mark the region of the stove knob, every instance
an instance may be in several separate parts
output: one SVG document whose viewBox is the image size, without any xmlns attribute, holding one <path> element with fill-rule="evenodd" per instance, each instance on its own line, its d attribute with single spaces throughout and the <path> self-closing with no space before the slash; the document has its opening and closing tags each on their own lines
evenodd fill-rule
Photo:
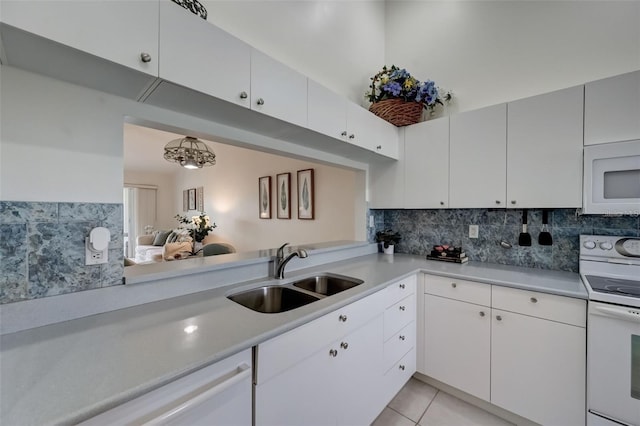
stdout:
<svg viewBox="0 0 640 426">
<path fill-rule="evenodd" d="M 601 242 L 600 244 L 599 242 L 599 247 L 603 250 L 610 250 L 614 247 L 613 246 L 610 242 Z"/>
<path fill-rule="evenodd" d="M 596 243 L 594 241 L 590 241 L 588 240 L 583 243 L 584 248 L 588 249 L 590 250 L 595 248 L 596 247 Z"/>
</svg>

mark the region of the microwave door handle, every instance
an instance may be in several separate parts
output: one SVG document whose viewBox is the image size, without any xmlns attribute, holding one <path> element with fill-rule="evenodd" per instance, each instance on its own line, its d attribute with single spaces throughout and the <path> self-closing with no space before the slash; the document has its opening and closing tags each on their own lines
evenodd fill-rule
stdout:
<svg viewBox="0 0 640 426">
<path fill-rule="evenodd" d="M 631 313 L 632 309 L 619 308 L 604 306 L 594 306 L 593 308 L 594 312 L 593 313 L 633 322 L 640 324 L 640 311 L 634 311 L 639 313 Z"/>
</svg>

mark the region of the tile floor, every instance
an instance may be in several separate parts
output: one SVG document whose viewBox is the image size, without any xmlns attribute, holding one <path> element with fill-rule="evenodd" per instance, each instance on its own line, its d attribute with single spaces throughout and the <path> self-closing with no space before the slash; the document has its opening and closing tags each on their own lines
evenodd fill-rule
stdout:
<svg viewBox="0 0 640 426">
<path fill-rule="evenodd" d="M 412 377 L 374 422 L 372 426 L 507 426 L 513 424 L 435 388 Z"/>
</svg>

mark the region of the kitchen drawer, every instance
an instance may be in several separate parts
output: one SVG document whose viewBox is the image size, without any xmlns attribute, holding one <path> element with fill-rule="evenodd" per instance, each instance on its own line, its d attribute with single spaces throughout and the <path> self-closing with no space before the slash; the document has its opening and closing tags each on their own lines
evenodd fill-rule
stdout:
<svg viewBox="0 0 640 426">
<path fill-rule="evenodd" d="M 415 294 L 416 290 L 417 280 L 417 276 L 413 275 L 402 280 L 400 280 L 390 285 L 384 290 L 385 294 L 385 298 L 388 307 L 412 294 Z"/>
<path fill-rule="evenodd" d="M 504 287 L 494 285 L 492 291 L 492 308 L 504 310 L 564 323 L 581 327 L 586 327 L 586 301 L 568 297 Z"/>
<path fill-rule="evenodd" d="M 384 393 L 383 397 L 384 401 L 384 404 L 388 404 L 413 375 L 416 370 L 416 349 L 414 347 L 390 368 L 383 376 L 383 385 L 380 390 Z"/>
<path fill-rule="evenodd" d="M 430 275 L 425 275 L 425 293 L 480 305 L 487 306 L 491 306 L 491 285 L 470 281 Z"/>
<path fill-rule="evenodd" d="M 385 341 L 402 329 L 405 326 L 411 322 L 416 320 L 416 304 L 415 293 L 403 299 L 385 310 L 384 317 L 384 339 Z"/>
<path fill-rule="evenodd" d="M 365 324 L 383 312 L 386 303 L 384 289 L 323 316 L 319 318 L 258 345 L 257 354 L 256 383 L 262 383 L 275 375 L 288 368 L 336 340 Z"/>
<path fill-rule="evenodd" d="M 410 350 L 415 347 L 416 331 L 416 322 L 414 321 L 406 326 L 390 338 L 384 343 L 384 371 L 386 372 Z"/>
</svg>

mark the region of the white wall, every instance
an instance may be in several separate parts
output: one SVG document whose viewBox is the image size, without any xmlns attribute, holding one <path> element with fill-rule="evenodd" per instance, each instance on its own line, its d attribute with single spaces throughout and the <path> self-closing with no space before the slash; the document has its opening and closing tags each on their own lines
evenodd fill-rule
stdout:
<svg viewBox="0 0 640 426">
<path fill-rule="evenodd" d="M 216 154 L 217 165 L 197 170 L 182 170 L 177 180 L 178 195 L 173 213 L 182 212 L 182 189 L 204 186 L 204 209 L 218 226 L 213 231 L 211 241 L 229 242 L 239 251 L 249 251 L 276 247 L 287 241 L 293 245 L 323 241 L 364 239 L 364 234 L 356 231 L 356 212 L 363 200 L 357 195 L 362 191 L 356 171 L 303 161 L 217 143 L 208 142 Z M 297 220 L 296 171 L 309 168 L 314 168 L 315 200 L 315 220 Z M 276 194 L 276 176 L 280 173 L 291 173 L 291 220 L 277 219 L 275 206 Z M 258 177 L 272 176 L 272 219 L 259 219 L 258 214 Z M 365 231 L 362 222 L 358 220 L 359 231 Z M 193 216 L 197 212 L 188 212 Z"/>
<path fill-rule="evenodd" d="M 208 20 L 237 37 L 342 95 L 362 105 L 370 78 L 384 63 L 385 22 L 384 1 L 238 1 L 200 0 L 208 12 Z"/>
<path fill-rule="evenodd" d="M 176 184 L 176 174 L 124 170 L 124 180 L 125 184 L 152 185 L 157 187 L 156 210 L 156 222 L 153 224 L 156 229 L 170 229 L 176 226 L 176 222 L 174 216 L 178 213 L 175 211 L 175 196 L 178 191 Z"/>
<path fill-rule="evenodd" d="M 404 67 L 420 80 L 430 78 L 439 85 L 453 90 L 457 100 L 450 110 L 468 110 L 564 88 L 609 76 L 640 69 L 640 1 L 405 1 L 399 0 L 386 2 L 386 63 Z"/>
</svg>

